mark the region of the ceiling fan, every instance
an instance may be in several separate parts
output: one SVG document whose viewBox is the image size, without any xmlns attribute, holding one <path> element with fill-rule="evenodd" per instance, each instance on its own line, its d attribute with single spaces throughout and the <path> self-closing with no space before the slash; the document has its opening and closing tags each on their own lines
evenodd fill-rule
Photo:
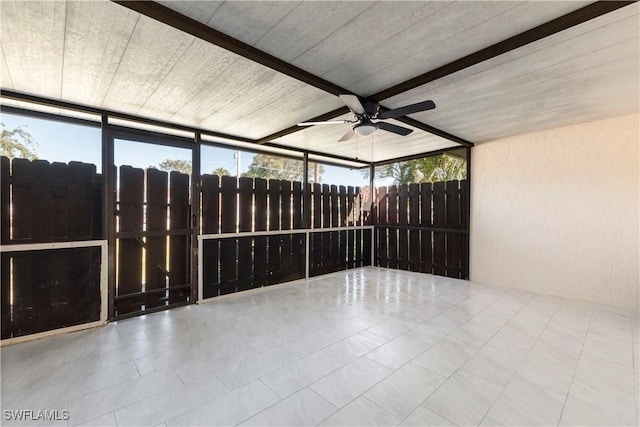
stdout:
<svg viewBox="0 0 640 427">
<path fill-rule="evenodd" d="M 395 118 L 435 108 L 435 103 L 430 100 L 417 103 L 401 107 L 378 113 L 379 105 L 376 101 L 350 94 L 339 95 L 340 99 L 344 102 L 354 115 L 354 120 L 340 120 L 326 121 L 304 122 L 296 124 L 299 126 L 308 126 L 332 124 L 337 124 L 356 123 L 339 141 L 347 141 L 356 135 L 363 136 L 371 135 L 376 129 L 380 129 L 403 136 L 410 134 L 414 130 L 382 121 L 373 122 L 372 120 L 381 120 Z"/>
</svg>

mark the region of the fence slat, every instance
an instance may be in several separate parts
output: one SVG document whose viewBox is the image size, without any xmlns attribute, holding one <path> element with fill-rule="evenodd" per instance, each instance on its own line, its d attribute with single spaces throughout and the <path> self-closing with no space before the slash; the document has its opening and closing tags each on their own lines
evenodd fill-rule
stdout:
<svg viewBox="0 0 640 427">
<path fill-rule="evenodd" d="M 0 159 L 0 208 L 1 212 L 0 217 L 1 226 L 0 231 L 1 244 L 6 246 L 10 241 L 10 231 L 11 227 L 10 222 L 10 171 L 11 164 L 8 157 L 2 156 Z M 4 304 L 3 306 L 3 314 L 4 312 Z"/>
<path fill-rule="evenodd" d="M 220 189 L 221 195 L 221 200 L 220 204 L 221 212 L 221 233 L 229 233 L 236 232 L 237 196 L 237 180 L 235 177 L 223 176 L 221 180 L 221 185 Z"/>
<path fill-rule="evenodd" d="M 300 229 L 307 228 L 304 222 L 304 209 L 303 200 L 302 183 L 298 181 L 294 181 L 292 190 L 293 192 L 292 198 L 293 204 L 292 208 L 293 218 L 293 229 Z"/>
<path fill-rule="evenodd" d="M 399 230 L 396 228 L 388 228 L 388 268 L 397 269 L 399 265 L 398 254 L 398 234 Z M 389 217 L 388 221 L 392 225 L 398 224 L 398 199 L 397 186 L 394 185 L 389 188 L 388 205 L 388 213 Z"/>
<path fill-rule="evenodd" d="M 216 175 L 203 175 L 202 178 L 202 229 L 204 234 L 216 234 L 220 232 L 219 221 L 220 210 L 219 201 L 220 190 L 219 185 L 219 177 Z"/>
<path fill-rule="evenodd" d="M 241 177 L 238 181 L 238 199 L 239 232 L 248 232 L 252 231 L 252 220 L 253 178 Z"/>
<path fill-rule="evenodd" d="M 36 181 L 34 175 L 33 166 L 31 162 L 25 159 L 13 159 L 11 163 L 12 165 L 12 207 L 13 211 L 12 222 L 12 241 L 15 243 L 29 243 L 38 241 L 37 237 L 39 233 L 34 227 L 38 227 L 38 222 L 35 213 L 38 212 L 44 213 L 42 203 L 43 193 L 37 194 L 38 189 L 34 188 Z M 43 215 L 42 221 L 48 220 L 48 215 Z"/>
<path fill-rule="evenodd" d="M 68 165 L 58 162 L 54 162 L 49 167 L 49 210 L 48 215 L 50 219 L 50 227 L 48 231 L 46 240 L 59 241 L 68 241 L 70 236 L 69 227 L 70 220 L 69 213 L 70 204 L 71 200 L 69 196 L 69 174 Z"/>
<path fill-rule="evenodd" d="M 442 228 L 446 227 L 445 204 L 445 182 L 437 182 L 433 184 L 433 226 Z M 446 275 L 446 258 L 445 233 L 440 231 L 433 231 L 433 265 L 434 263 L 433 273 L 437 275 Z"/>
<path fill-rule="evenodd" d="M 446 223 L 448 228 L 460 228 L 461 222 L 459 181 L 448 181 L 445 183 L 446 205 Z M 446 235 L 446 275 L 449 277 L 460 277 L 461 267 L 461 234 L 449 232 Z"/>
<path fill-rule="evenodd" d="M 339 207 L 338 212 L 338 222 L 337 226 L 343 227 L 347 226 L 347 217 L 348 213 L 347 200 L 347 187 L 341 184 L 338 188 L 338 203 Z M 348 239 L 346 231 L 340 231 L 338 238 L 339 242 L 338 255 L 338 266 L 339 270 L 344 270 L 350 268 L 348 265 L 347 250 Z"/>
<path fill-rule="evenodd" d="M 238 238 L 237 279 L 238 282 L 236 287 L 238 291 L 249 289 L 253 287 L 252 283 L 253 273 L 253 238 Z M 239 231 L 242 232 L 252 231 L 252 215 L 253 191 L 254 179 L 246 177 L 241 177 L 238 181 L 238 203 Z M 223 265 L 222 268 L 229 268 L 229 266 Z"/>
<path fill-rule="evenodd" d="M 221 295 L 220 294 L 220 289 L 219 266 L 220 261 L 219 240 L 204 240 L 202 245 L 203 277 L 203 298 L 209 298 Z"/>
<path fill-rule="evenodd" d="M 468 230 L 468 215 L 469 211 L 468 200 L 469 195 L 468 180 L 460 180 L 460 208 L 461 228 L 467 230 Z M 469 248 L 468 233 L 466 237 L 462 236 L 461 241 L 462 241 L 461 248 L 461 278 L 465 279 L 469 279 Z"/>
<path fill-rule="evenodd" d="M 420 183 L 420 207 L 421 211 L 420 216 L 420 224 L 423 226 L 432 226 L 432 214 L 433 188 L 431 183 Z M 421 248 L 421 266 L 420 271 L 426 273 L 433 273 L 433 252 L 432 248 L 433 242 L 433 233 L 428 230 L 420 230 Z"/>
<path fill-rule="evenodd" d="M 346 221 L 347 221 L 346 225 L 351 226 L 354 224 L 354 202 L 355 194 L 353 186 L 347 186 L 347 194 L 345 199 L 346 205 L 345 211 L 347 214 Z M 346 253 L 347 251 L 347 268 L 355 268 L 355 234 L 354 230 L 348 230 L 347 232 Z"/>
<path fill-rule="evenodd" d="M 378 192 L 379 198 L 378 207 L 379 205 L 378 213 L 379 227 L 377 227 L 377 237 L 378 261 L 377 265 L 384 267 L 388 267 L 388 240 L 387 235 L 388 229 L 384 226 L 387 224 L 388 216 L 387 207 L 388 203 L 387 192 L 387 187 L 381 187 Z"/>
<path fill-rule="evenodd" d="M 292 212 L 291 213 L 292 205 L 292 186 L 291 182 L 283 179 L 280 183 L 280 211 L 281 215 L 280 228 L 282 230 L 290 230 L 291 226 Z"/>
<path fill-rule="evenodd" d="M 408 247 L 408 230 L 403 228 L 404 229 L 398 229 L 398 267 L 403 270 L 409 270 Z M 402 225 L 408 225 L 408 188 L 407 184 L 398 185 L 398 223 Z"/>
<path fill-rule="evenodd" d="M 420 185 L 415 183 L 409 184 L 408 193 L 409 217 L 409 224 L 414 227 L 420 226 Z M 420 230 L 414 229 L 409 229 L 409 252 L 408 256 L 409 260 L 409 269 L 412 271 L 420 271 L 421 256 L 420 251 Z"/>
<path fill-rule="evenodd" d="M 170 215 L 170 230 L 186 230 L 191 229 L 190 209 L 189 200 L 189 175 L 174 171 L 170 173 L 170 205 L 169 209 Z M 189 246 L 190 238 L 186 236 L 171 236 L 169 239 L 170 244 L 169 251 L 169 286 L 176 286 L 190 283 L 190 250 Z M 170 291 L 169 299 L 169 303 L 174 303 L 187 300 L 190 295 L 188 290 L 181 289 Z"/>
<path fill-rule="evenodd" d="M 280 209 L 280 193 L 281 185 L 280 180 L 272 179 L 269 183 L 269 230 L 280 230 L 280 224 L 281 214 Z M 280 236 L 270 236 L 268 239 L 268 281 L 269 283 L 280 276 L 281 265 L 280 254 Z"/>
<path fill-rule="evenodd" d="M 146 172 L 146 230 L 151 231 L 167 231 L 168 185 L 168 173 L 150 167 Z M 145 291 L 167 288 L 166 237 L 147 237 L 145 248 L 146 257 L 145 262 Z M 151 308 L 165 304 L 167 297 L 164 293 L 153 293 L 145 296 L 145 308 Z"/>
<path fill-rule="evenodd" d="M 267 215 L 268 211 L 267 198 L 267 181 L 260 178 L 256 178 L 254 182 L 255 202 L 255 231 L 267 231 Z"/>
<path fill-rule="evenodd" d="M 269 182 L 268 194 L 269 196 L 269 230 L 280 230 L 280 220 L 281 216 L 280 211 L 280 180 L 272 179 Z"/>
<path fill-rule="evenodd" d="M 143 231 L 144 170 L 129 166 L 120 166 L 119 214 L 120 232 Z M 118 296 L 142 292 L 142 239 L 128 238 L 126 239 L 118 239 L 119 246 L 118 269 Z M 143 301 L 140 297 L 117 301 L 116 307 L 118 315 L 129 313 L 136 310 Z"/>
</svg>

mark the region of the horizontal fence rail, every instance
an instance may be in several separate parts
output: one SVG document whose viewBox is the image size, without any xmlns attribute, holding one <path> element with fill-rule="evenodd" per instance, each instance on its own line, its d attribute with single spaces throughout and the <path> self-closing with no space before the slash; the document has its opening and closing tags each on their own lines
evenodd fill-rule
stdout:
<svg viewBox="0 0 640 427">
<path fill-rule="evenodd" d="M 362 266 L 370 265 L 373 257 L 372 238 L 374 226 L 333 227 L 325 229 L 307 229 L 208 234 L 198 236 L 199 260 L 198 294 L 201 301 L 217 296 L 237 292 Z M 329 244 L 325 247 L 322 246 L 327 235 Z"/>
</svg>

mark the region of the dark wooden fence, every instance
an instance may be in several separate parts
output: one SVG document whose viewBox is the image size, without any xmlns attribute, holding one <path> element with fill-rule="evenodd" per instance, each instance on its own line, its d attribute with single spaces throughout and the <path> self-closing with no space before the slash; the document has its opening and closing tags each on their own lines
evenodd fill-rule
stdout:
<svg viewBox="0 0 640 427">
<path fill-rule="evenodd" d="M 303 278 L 308 267 L 309 277 L 376 263 L 380 266 L 464 278 L 468 278 L 468 181 L 402 185 L 379 189 L 371 213 L 358 187 L 295 182 L 209 175 L 203 175 L 200 218 L 191 212 L 189 175 L 122 166 L 117 171 L 116 204 L 116 292 L 113 296 L 116 318 L 190 302 L 192 293 L 191 254 L 193 226 L 199 223 L 203 234 L 210 236 L 202 242 L 203 293 L 206 298 Z M 3 246 L 102 239 L 103 194 L 101 176 L 94 165 L 72 162 L 66 164 L 3 158 L 1 166 L 1 237 Z M 2 253 L 2 339 L 98 320 L 100 311 L 100 249 L 95 247 Z M 375 260 L 371 259 L 371 229 L 344 228 L 375 224 Z M 231 236 L 236 233 L 255 233 L 249 236 Z"/>
<path fill-rule="evenodd" d="M 321 229 L 362 225 L 359 188 L 316 184 L 309 184 L 304 189 L 302 183 L 283 180 L 270 180 L 209 175 L 203 175 L 202 180 L 202 230 L 205 235 L 215 235 L 240 232 L 265 232 L 264 235 L 205 239 L 203 243 L 203 296 L 206 298 L 288 281 L 305 277 L 306 232 L 294 232 L 312 227 L 321 230 L 311 233 L 309 259 L 311 276 L 370 264 L 370 231 L 322 231 Z M 291 233 L 267 234 L 290 230 Z"/>
<path fill-rule="evenodd" d="M 116 216 L 118 223 L 116 234 L 117 242 L 116 254 L 117 264 L 115 307 L 116 316 L 139 312 L 189 301 L 191 292 L 190 253 L 191 237 L 190 180 L 189 175 L 176 172 L 169 173 L 151 168 L 145 170 L 122 165 L 119 169 L 119 180 Z"/>
<path fill-rule="evenodd" d="M 374 212 L 376 228 L 376 265 L 389 268 L 407 270 L 466 279 L 469 274 L 468 241 L 468 186 L 466 180 L 454 181 L 379 187 L 377 197 L 377 207 Z"/>
<path fill-rule="evenodd" d="M 91 240 L 102 238 L 102 188 L 101 175 L 97 174 L 95 165 L 76 162 L 65 163 L 50 163 L 43 160 L 9 159 L 2 156 L 0 168 L 1 241 L 3 246 Z M 57 249 L 23 252 L 2 252 L 1 257 L 2 340 L 8 338 L 99 320 L 100 308 L 100 248 Z"/>
</svg>

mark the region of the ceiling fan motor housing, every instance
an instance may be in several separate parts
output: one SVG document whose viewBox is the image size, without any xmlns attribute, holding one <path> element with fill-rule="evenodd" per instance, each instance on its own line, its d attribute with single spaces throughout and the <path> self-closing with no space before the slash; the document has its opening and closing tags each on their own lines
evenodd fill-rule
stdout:
<svg viewBox="0 0 640 427">
<path fill-rule="evenodd" d="M 363 98 L 359 97 L 361 103 L 365 110 L 366 114 L 369 118 L 373 118 L 377 115 L 379 107 L 379 104 L 375 101 L 371 99 L 367 98 Z"/>
</svg>

